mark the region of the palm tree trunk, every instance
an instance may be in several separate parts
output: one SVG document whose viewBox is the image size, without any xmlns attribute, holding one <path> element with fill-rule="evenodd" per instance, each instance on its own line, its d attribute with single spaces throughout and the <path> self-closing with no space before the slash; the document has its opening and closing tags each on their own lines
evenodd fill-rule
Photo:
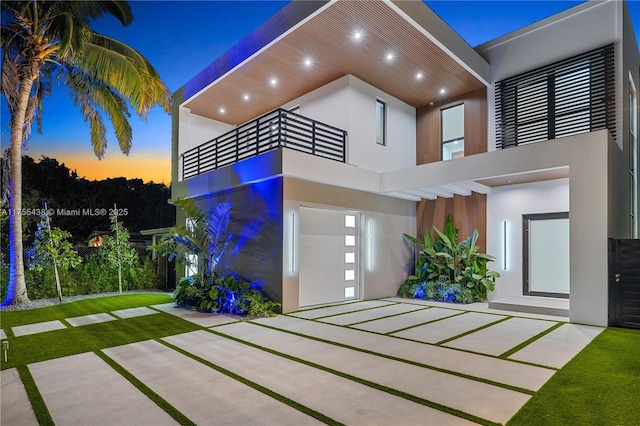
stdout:
<svg viewBox="0 0 640 426">
<path fill-rule="evenodd" d="M 29 303 L 24 273 L 24 268 L 22 230 L 22 148 L 25 118 L 29 99 L 34 80 L 26 76 L 21 83 L 16 112 L 11 128 L 10 169 L 10 209 L 9 226 L 10 260 L 9 297 L 12 297 L 11 303 Z"/>
</svg>

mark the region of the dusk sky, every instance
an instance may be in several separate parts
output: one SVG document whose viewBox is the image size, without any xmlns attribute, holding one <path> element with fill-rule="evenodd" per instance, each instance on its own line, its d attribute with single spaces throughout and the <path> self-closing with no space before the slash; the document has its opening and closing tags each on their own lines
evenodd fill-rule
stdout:
<svg viewBox="0 0 640 426">
<path fill-rule="evenodd" d="M 124 42 L 138 50 L 150 60 L 172 92 L 176 90 L 210 63 L 284 6 L 288 2 L 266 1 L 131 1 L 134 22 L 129 26 L 123 28 L 117 20 L 109 18 L 97 21 L 93 26 L 96 31 Z M 78 110 L 74 107 L 69 93 L 64 87 L 56 86 L 53 94 L 44 102 L 43 133 L 38 135 L 35 127 L 25 154 L 37 159 L 43 156 L 55 158 L 77 172 L 79 176 L 92 180 L 113 177 L 141 178 L 145 181 L 170 184 L 171 144 L 171 118 L 157 107 L 151 112 L 146 123 L 132 115 L 133 145 L 129 157 L 121 153 L 113 132 L 108 133 L 108 146 L 104 160 L 98 160 L 91 147 L 89 129 Z M 473 47 L 581 3 L 576 1 L 426 1 L 427 5 L 433 10 Z M 3 97 L 1 115 L 1 141 L 3 151 L 10 143 L 9 114 Z M 640 39 L 640 1 L 629 1 L 628 6 L 636 32 L 636 39 Z"/>
</svg>

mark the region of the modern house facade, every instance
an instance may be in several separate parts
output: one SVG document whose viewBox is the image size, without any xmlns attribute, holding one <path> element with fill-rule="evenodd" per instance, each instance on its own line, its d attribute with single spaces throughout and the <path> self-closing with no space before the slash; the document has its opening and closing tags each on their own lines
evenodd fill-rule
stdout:
<svg viewBox="0 0 640 426">
<path fill-rule="evenodd" d="M 393 296 L 412 266 L 413 249 L 402 234 L 421 235 L 435 225 L 441 229 L 450 214 L 463 237 L 479 229 L 481 249 L 497 258 L 491 267 L 502 274 L 489 300 L 496 303 L 509 298 L 546 298 L 566 301 L 570 321 L 596 325 L 608 325 L 607 239 L 638 237 L 638 194 L 637 89 L 640 82 L 640 56 L 625 2 L 616 1 L 588 2 L 473 49 L 421 1 L 334 1 L 293 1 L 174 93 L 172 184 L 172 198 L 193 197 L 205 208 L 221 201 L 232 202 L 237 220 L 261 219 L 260 239 L 246 243 L 229 265 L 235 272 L 262 283 L 263 290 L 287 312 L 318 304 Z"/>
</svg>

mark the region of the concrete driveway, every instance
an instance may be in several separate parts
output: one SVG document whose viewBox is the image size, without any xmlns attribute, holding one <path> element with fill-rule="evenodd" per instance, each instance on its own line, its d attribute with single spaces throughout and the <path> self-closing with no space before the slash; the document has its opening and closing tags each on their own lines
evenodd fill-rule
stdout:
<svg viewBox="0 0 640 426">
<path fill-rule="evenodd" d="M 465 306 L 392 298 L 311 309 L 277 317 L 248 321 L 178 309 L 169 304 L 152 307 L 201 325 L 203 330 L 105 349 L 99 353 L 88 353 L 31 364 L 29 369 L 56 424 L 160 425 L 178 422 L 138 388 L 151 391 L 195 424 L 238 425 L 258 424 L 271 425 L 340 424 L 357 425 L 460 425 L 481 422 L 506 423 L 552 375 L 600 333 L 602 328 L 568 324 L 565 319 L 488 310 L 481 304 Z M 19 424 L 37 423 L 24 411 L 33 411 L 18 376 L 13 369 L 2 371 L 2 395 L 3 425 L 12 423 L 9 410 L 22 414 Z"/>
</svg>

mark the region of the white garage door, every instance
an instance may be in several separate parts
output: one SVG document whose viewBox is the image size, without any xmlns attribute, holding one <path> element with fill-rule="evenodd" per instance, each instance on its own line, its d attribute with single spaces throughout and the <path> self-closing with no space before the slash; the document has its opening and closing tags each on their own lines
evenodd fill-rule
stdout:
<svg viewBox="0 0 640 426">
<path fill-rule="evenodd" d="M 300 207 L 299 272 L 299 303 L 300 307 L 358 299 L 359 260 L 358 251 L 359 242 L 358 233 L 358 214 L 332 210 Z"/>
</svg>

